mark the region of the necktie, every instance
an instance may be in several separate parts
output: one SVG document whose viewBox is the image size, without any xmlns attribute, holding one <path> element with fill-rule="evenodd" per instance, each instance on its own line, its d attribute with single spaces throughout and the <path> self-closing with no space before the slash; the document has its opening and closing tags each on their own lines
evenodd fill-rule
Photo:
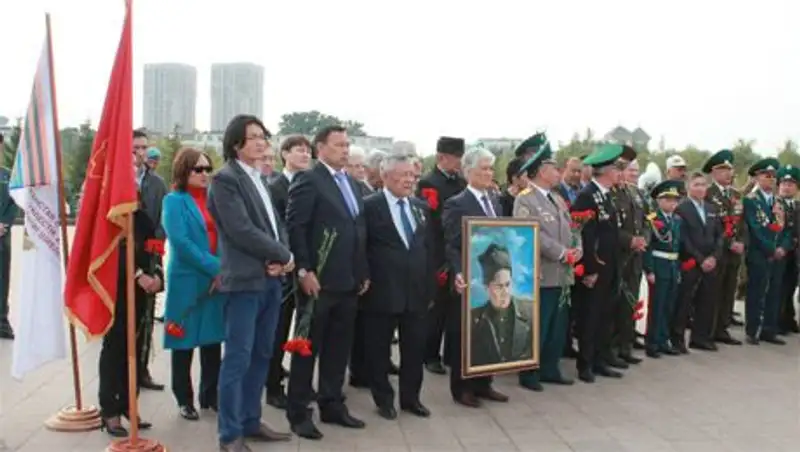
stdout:
<svg viewBox="0 0 800 452">
<path fill-rule="evenodd" d="M 496 217 L 496 215 L 492 206 L 489 200 L 488 196 L 484 195 L 481 198 L 481 199 L 485 212 L 488 217 Z"/>
<path fill-rule="evenodd" d="M 553 205 L 557 207 L 557 205 L 554 199 L 551 194 L 551 193 L 548 192 L 546 196 L 547 198 Z"/>
<path fill-rule="evenodd" d="M 414 229 L 409 218 L 405 200 L 401 199 L 396 202 L 400 208 L 400 212 L 401 222 L 404 232 L 407 246 L 410 248 L 414 232 Z"/>
<path fill-rule="evenodd" d="M 340 191 L 343 197 L 352 216 L 355 217 L 358 215 L 357 203 L 351 187 L 348 181 L 347 177 L 345 173 L 340 171 L 336 173 L 335 178 Z"/>
</svg>

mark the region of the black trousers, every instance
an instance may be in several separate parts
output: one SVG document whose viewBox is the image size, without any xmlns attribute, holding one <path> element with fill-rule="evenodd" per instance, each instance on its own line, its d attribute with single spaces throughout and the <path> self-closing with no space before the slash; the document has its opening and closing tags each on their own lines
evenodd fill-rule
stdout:
<svg viewBox="0 0 800 452">
<path fill-rule="evenodd" d="M 786 265 L 783 278 L 782 295 L 781 305 L 779 309 L 779 329 L 784 330 L 790 330 L 793 326 L 797 326 L 796 312 L 794 304 L 794 297 L 798 282 L 798 268 L 796 256 L 792 250 L 789 254 L 786 260 Z"/>
<path fill-rule="evenodd" d="M 630 355 L 636 335 L 635 322 L 633 319 L 633 310 L 625 294 L 620 291 L 619 298 L 614 311 L 614 327 L 612 341 L 613 346 L 619 354 Z M 622 270 L 621 277 L 625 280 L 626 288 L 635 301 L 639 300 L 642 272 L 642 257 L 639 253 L 626 258 L 626 265 Z"/>
<path fill-rule="evenodd" d="M 283 362 L 285 354 L 283 350 L 283 344 L 287 341 L 291 326 L 292 319 L 296 305 L 296 295 L 289 295 L 295 287 L 291 284 L 286 284 L 283 289 L 283 299 L 285 299 L 281 307 L 276 332 L 276 336 L 266 384 L 266 391 L 268 395 L 274 395 L 283 394 L 283 387 L 282 383 L 283 375 Z"/>
<path fill-rule="evenodd" d="M 370 371 L 367 365 L 367 345 L 366 347 L 367 337 L 371 341 L 375 339 L 366 333 L 366 316 L 360 307 L 356 314 L 354 325 L 354 335 L 351 348 L 349 364 L 349 370 L 351 379 L 366 383 L 370 381 L 369 378 Z M 391 349 L 386 356 L 391 357 Z"/>
<path fill-rule="evenodd" d="M 443 338 L 445 342 L 444 347 L 446 351 L 449 348 L 445 331 L 447 324 L 448 303 L 451 296 L 450 291 L 451 284 L 449 282 L 443 286 L 439 286 L 436 293 L 433 304 L 429 306 L 427 317 L 427 333 L 425 359 L 426 363 L 442 361 L 442 344 Z M 445 357 L 443 361 L 448 362 L 450 357 Z"/>
<path fill-rule="evenodd" d="M 605 365 L 605 361 L 611 353 L 611 341 L 614 315 L 617 303 L 619 303 L 618 290 L 619 285 L 617 269 L 613 267 L 600 274 L 594 287 L 588 288 L 580 283 L 575 285 L 578 304 L 577 309 L 578 317 L 576 321 L 579 349 L 577 364 L 578 370 L 592 369 L 594 366 Z"/>
<path fill-rule="evenodd" d="M 304 357 L 296 354 L 292 356 L 288 388 L 288 397 L 287 418 L 290 424 L 297 424 L 310 417 L 309 405 L 312 400 L 312 381 L 315 363 L 318 357 L 319 364 L 318 375 L 318 393 L 317 402 L 321 411 L 333 412 L 343 409 L 343 398 L 342 389 L 355 330 L 354 326 L 357 309 L 357 296 L 355 291 L 344 293 L 321 292 L 315 303 L 314 318 L 311 329 L 312 356 Z M 299 302 L 298 309 L 305 303 Z"/>
<path fill-rule="evenodd" d="M 138 372 L 139 379 L 150 377 L 149 366 L 152 348 L 152 338 L 154 326 L 155 308 L 156 295 L 145 294 L 145 303 L 144 316 L 142 320 L 142 332 L 140 333 L 143 337 L 143 346 L 141 352 L 139 353 Z"/>
<path fill-rule="evenodd" d="M 399 329 L 399 344 L 401 361 L 399 379 L 399 396 L 401 405 L 409 405 L 418 403 L 423 379 L 423 368 L 427 333 L 426 322 L 426 312 L 405 312 L 396 314 L 381 312 L 362 311 L 361 315 L 364 320 L 364 336 L 370 339 L 366 343 L 366 361 L 370 363 L 368 370 L 371 390 L 374 402 L 378 406 L 393 406 L 395 393 L 389 381 L 390 360 L 385 359 L 390 353 L 395 329 Z"/>
<path fill-rule="evenodd" d="M 10 326 L 8 318 L 9 310 L 9 299 L 10 278 L 11 256 L 11 228 L 10 224 L 4 237 L 0 238 L 0 328 L 2 328 Z"/>
<path fill-rule="evenodd" d="M 200 389 L 198 399 L 200 405 L 206 407 L 217 404 L 217 391 L 221 361 L 221 344 L 212 344 L 199 347 L 201 370 Z M 176 350 L 171 351 L 171 368 L 172 373 L 171 384 L 174 396 L 179 406 L 194 406 L 194 393 L 191 372 L 193 358 L 195 349 Z"/>
<path fill-rule="evenodd" d="M 450 390 L 453 398 L 458 398 L 466 393 L 475 394 L 489 390 L 492 382 L 492 377 L 479 377 L 468 379 L 461 378 L 462 370 L 462 317 L 462 305 L 461 297 L 451 293 L 448 297 L 446 314 L 447 322 L 446 326 L 445 351 L 446 361 L 449 365 L 450 369 Z"/>
<path fill-rule="evenodd" d="M 713 340 L 714 317 L 721 299 L 715 292 L 718 288 L 718 275 L 716 269 L 710 273 L 704 273 L 699 266 L 688 272 L 683 272 L 675 311 L 670 323 L 670 337 L 673 342 L 679 339 L 681 343 L 685 342 L 685 334 L 690 318 L 692 319 L 691 336 L 691 342 L 709 342 Z"/>
<path fill-rule="evenodd" d="M 124 246 L 121 247 L 118 280 L 118 286 L 113 324 L 103 339 L 98 364 L 98 373 L 99 383 L 98 393 L 101 416 L 107 418 L 127 414 L 129 406 L 127 343 L 126 269 Z M 147 299 L 147 295 L 137 284 L 135 295 L 136 357 L 141 356 L 144 344 L 143 329 Z"/>
<path fill-rule="evenodd" d="M 716 306 L 714 325 L 712 329 L 714 339 L 721 338 L 728 335 L 728 330 L 732 319 L 738 282 L 739 270 L 742 257 L 726 251 L 718 263 L 717 268 L 717 285 L 715 289 L 716 295 L 718 299 Z"/>
</svg>

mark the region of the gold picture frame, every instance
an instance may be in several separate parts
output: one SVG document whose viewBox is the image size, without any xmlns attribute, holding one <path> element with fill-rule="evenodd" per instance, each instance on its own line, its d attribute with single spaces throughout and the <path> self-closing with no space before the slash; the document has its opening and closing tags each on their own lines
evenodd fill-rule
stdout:
<svg viewBox="0 0 800 452">
<path fill-rule="evenodd" d="M 537 369 L 540 361 L 540 315 L 539 279 L 540 252 L 539 223 L 527 219 L 511 218 L 464 217 L 462 221 L 462 271 L 466 287 L 462 294 L 461 327 L 461 342 L 462 378 L 472 378 Z"/>
</svg>

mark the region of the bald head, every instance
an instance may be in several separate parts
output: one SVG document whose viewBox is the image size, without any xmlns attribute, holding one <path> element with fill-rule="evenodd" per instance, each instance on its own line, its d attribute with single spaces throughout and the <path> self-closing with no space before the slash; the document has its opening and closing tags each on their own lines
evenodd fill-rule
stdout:
<svg viewBox="0 0 800 452">
<path fill-rule="evenodd" d="M 563 180 L 566 184 L 574 187 L 579 185 L 581 181 L 581 173 L 583 165 L 581 160 L 576 157 L 571 157 L 566 161 L 562 175 Z"/>
</svg>

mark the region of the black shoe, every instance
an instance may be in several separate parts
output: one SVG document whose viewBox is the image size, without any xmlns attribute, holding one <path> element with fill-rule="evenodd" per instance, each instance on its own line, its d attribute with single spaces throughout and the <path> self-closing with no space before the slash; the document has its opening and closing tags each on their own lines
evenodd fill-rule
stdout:
<svg viewBox="0 0 800 452">
<path fill-rule="evenodd" d="M 12 340 L 15 338 L 13 330 L 10 324 L 5 324 L 1 326 L 0 327 L 0 339 L 5 339 Z"/>
<path fill-rule="evenodd" d="M 141 430 L 147 430 L 152 428 L 153 424 L 151 422 L 143 421 L 140 417 L 138 420 L 138 428 Z M 130 423 L 131 421 L 128 414 L 123 414 L 123 415 L 129 422 Z"/>
<path fill-rule="evenodd" d="M 758 345 L 760 344 L 759 339 L 754 336 L 747 335 L 746 338 L 746 342 L 751 345 Z"/>
<path fill-rule="evenodd" d="M 266 403 L 271 406 L 278 409 L 283 410 L 287 409 L 288 403 L 288 399 L 284 392 L 281 389 L 281 392 L 273 394 L 266 394 Z"/>
<path fill-rule="evenodd" d="M 335 412 L 320 412 L 320 420 L 324 423 L 337 425 L 348 428 L 357 429 L 362 429 L 366 426 L 364 422 L 350 415 L 346 409 Z"/>
<path fill-rule="evenodd" d="M 407 412 L 416 416 L 426 418 L 430 416 L 431 412 L 423 405 L 419 402 L 416 402 L 407 404 L 401 403 L 401 410 Z"/>
<path fill-rule="evenodd" d="M 400 371 L 399 366 L 392 362 L 390 365 L 389 372 L 390 375 L 394 375 L 396 376 L 400 374 Z"/>
<path fill-rule="evenodd" d="M 620 359 L 625 362 L 631 365 L 636 365 L 641 363 L 642 359 L 633 355 L 629 353 L 625 353 L 620 355 Z"/>
<path fill-rule="evenodd" d="M 520 381 L 520 386 L 521 386 L 526 389 L 536 392 L 541 392 L 545 389 L 544 388 L 540 382 L 536 380 L 527 380 L 523 381 Z"/>
<path fill-rule="evenodd" d="M 796 322 L 793 321 L 789 326 L 788 331 L 791 333 L 796 333 L 794 334 L 800 333 L 800 325 Z"/>
<path fill-rule="evenodd" d="M 610 368 L 607 366 L 599 365 L 595 366 L 593 370 L 594 374 L 602 376 L 608 378 L 622 378 L 623 374 Z"/>
<path fill-rule="evenodd" d="M 154 381 L 150 375 L 144 375 L 140 380 L 139 384 L 140 388 L 149 390 L 158 391 L 163 391 L 165 386 Z"/>
<path fill-rule="evenodd" d="M 760 338 L 761 341 L 769 343 L 775 345 L 786 345 L 786 342 L 782 339 L 773 334 L 765 335 L 762 334 Z"/>
<path fill-rule="evenodd" d="M 673 341 L 671 346 L 667 345 L 665 349 L 661 350 L 663 353 L 672 356 L 676 356 L 682 354 L 689 354 L 689 351 L 684 341 L 680 340 L 675 340 L 677 341 Z"/>
<path fill-rule="evenodd" d="M 612 355 L 609 359 L 605 360 L 607 365 L 613 368 L 622 369 L 628 369 L 629 365 L 624 361 Z"/>
<path fill-rule="evenodd" d="M 559 385 L 569 386 L 574 384 L 574 380 L 561 376 L 557 376 L 559 377 L 551 378 L 541 377 L 539 382 L 545 383 Z"/>
<path fill-rule="evenodd" d="M 123 438 L 128 436 L 128 430 L 123 426 L 122 426 L 120 418 L 117 415 L 116 417 L 106 418 L 102 418 L 101 423 L 100 430 L 106 432 L 110 436 L 116 438 Z"/>
<path fill-rule="evenodd" d="M 293 433 L 300 437 L 311 440 L 319 440 L 323 438 L 323 434 L 319 431 L 311 419 L 305 419 L 303 422 L 295 424 L 291 424 L 290 428 Z"/>
<path fill-rule="evenodd" d="M 585 370 L 580 370 L 578 373 L 578 378 L 582 381 L 586 383 L 594 383 L 596 378 L 592 370 L 588 369 L 583 369 Z"/>
<path fill-rule="evenodd" d="M 201 402 L 200 405 L 201 410 L 207 410 L 209 409 L 215 411 L 213 412 L 218 412 L 218 404 L 215 400 L 214 402 Z"/>
<path fill-rule="evenodd" d="M 199 414 L 193 406 L 189 405 L 183 405 L 179 407 L 179 412 L 180 416 L 187 420 L 194 421 L 199 420 Z"/>
<path fill-rule="evenodd" d="M 645 350 L 646 348 L 645 344 L 641 341 L 637 339 L 638 340 L 635 340 L 633 344 L 633 348 L 637 350 Z"/>
<path fill-rule="evenodd" d="M 441 375 L 445 375 L 447 372 L 441 361 L 436 360 L 431 362 L 425 363 L 425 369 L 432 373 Z"/>
<path fill-rule="evenodd" d="M 650 347 L 646 351 L 646 355 L 650 358 L 656 359 L 661 358 L 661 352 L 655 348 Z"/>
<path fill-rule="evenodd" d="M 707 351 L 718 351 L 718 349 L 714 343 L 709 341 L 691 341 L 689 345 L 690 348 Z"/>
<path fill-rule="evenodd" d="M 726 332 L 723 333 L 725 334 L 721 334 L 713 340 L 716 342 L 722 343 L 728 345 L 742 345 L 742 342 L 736 339 L 731 336 Z"/>
<path fill-rule="evenodd" d="M 354 388 L 369 388 L 369 386 L 368 382 L 363 379 L 351 376 L 349 380 L 349 385 Z"/>
<path fill-rule="evenodd" d="M 395 420 L 398 414 L 396 410 L 393 406 L 390 405 L 378 406 L 378 414 L 385 419 L 390 420 Z"/>
</svg>

